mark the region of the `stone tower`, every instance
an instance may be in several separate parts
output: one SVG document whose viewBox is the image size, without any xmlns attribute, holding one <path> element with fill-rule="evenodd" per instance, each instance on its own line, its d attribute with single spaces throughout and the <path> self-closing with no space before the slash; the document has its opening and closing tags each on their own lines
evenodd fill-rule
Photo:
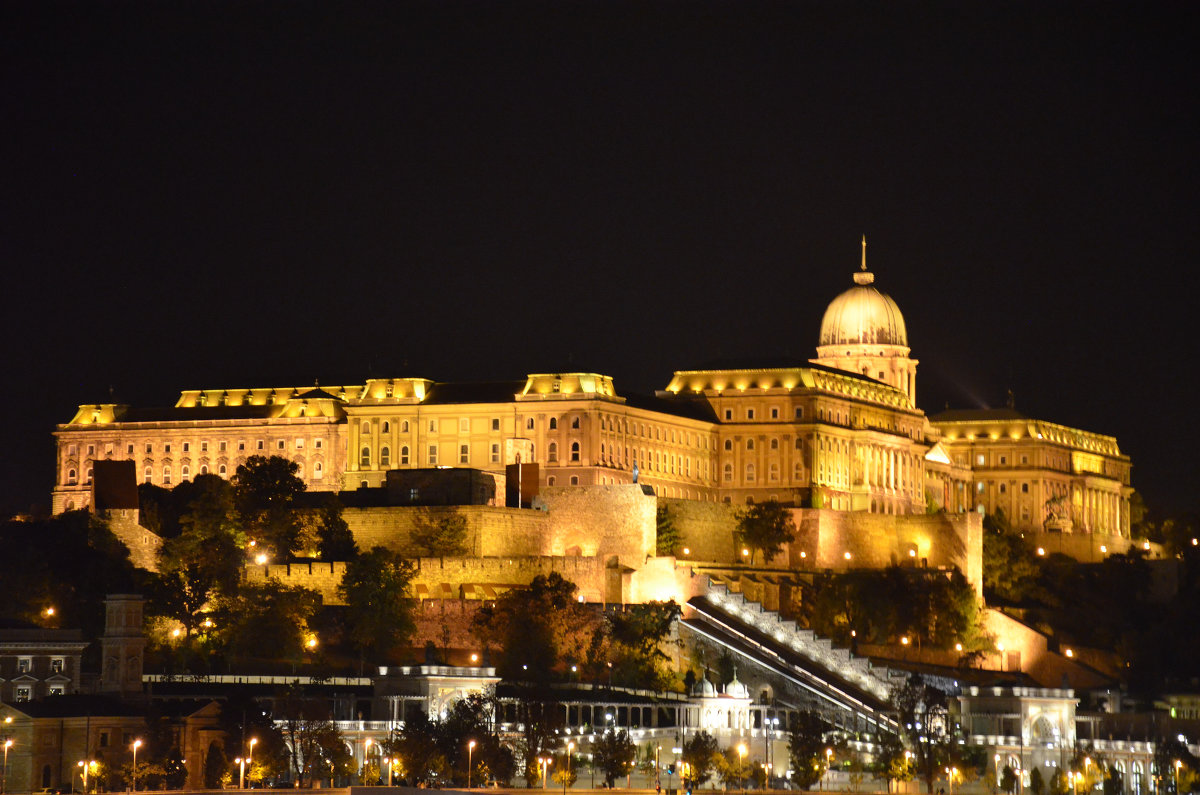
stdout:
<svg viewBox="0 0 1200 795">
<path fill-rule="evenodd" d="M 142 595 L 110 594 L 105 598 L 106 612 L 105 633 L 101 639 L 102 651 L 102 666 L 100 689 L 102 693 L 124 696 L 139 695 L 142 691 L 143 656 L 146 640 L 143 630 L 143 599 Z"/>
</svg>

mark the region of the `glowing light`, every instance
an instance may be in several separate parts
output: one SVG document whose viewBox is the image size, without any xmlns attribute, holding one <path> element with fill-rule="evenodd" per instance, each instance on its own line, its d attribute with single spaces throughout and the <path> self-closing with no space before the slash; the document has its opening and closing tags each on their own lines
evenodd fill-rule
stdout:
<svg viewBox="0 0 1200 795">
<path fill-rule="evenodd" d="M 1074 653 L 1072 649 L 1069 648 L 1065 650 L 1065 656 L 1069 658 L 1073 658 L 1074 657 Z"/>
<path fill-rule="evenodd" d="M 472 653 L 470 657 L 472 663 L 474 663 L 478 662 L 478 654 L 474 653 Z"/>
<path fill-rule="evenodd" d="M 915 549 L 910 549 L 908 552 L 909 557 L 914 558 L 916 557 L 917 553 Z"/>
<path fill-rule="evenodd" d="M 1043 556 L 1045 555 L 1045 551 L 1043 547 L 1038 547 L 1036 551 L 1037 555 L 1039 556 Z"/>
<path fill-rule="evenodd" d="M 845 560 L 850 560 L 852 556 L 850 552 L 848 551 L 846 552 L 845 552 L 843 556 Z"/>
<path fill-rule="evenodd" d="M 806 559 L 808 554 L 804 551 L 800 551 L 800 556 L 802 559 Z"/>
<path fill-rule="evenodd" d="M 749 555 L 749 549 L 747 548 L 743 548 L 742 550 L 742 554 L 744 557 Z"/>
<path fill-rule="evenodd" d="M 683 554 L 686 555 L 690 555 L 690 548 L 684 546 L 683 550 Z"/>
<path fill-rule="evenodd" d="M 901 644 L 905 646 L 909 645 L 909 638 L 906 636 L 902 636 L 900 639 Z"/>
<path fill-rule="evenodd" d="M 1150 548 L 1150 542 L 1146 540 L 1143 544 L 1143 549 L 1145 550 L 1149 550 Z"/>
<path fill-rule="evenodd" d="M 956 651 L 960 652 L 964 649 L 963 648 L 961 643 L 956 643 L 955 646 Z"/>
<path fill-rule="evenodd" d="M 306 645 L 310 650 L 315 649 L 318 645 L 318 640 L 315 635 L 311 635 L 306 641 Z"/>
<path fill-rule="evenodd" d="M 260 553 L 255 556 L 255 560 L 256 564 L 260 565 L 264 565 L 268 562 L 269 558 L 265 553 Z"/>
<path fill-rule="evenodd" d="M 1101 545 L 1100 548 L 1101 553 L 1107 553 L 1107 546 L 1105 545 Z"/>
</svg>

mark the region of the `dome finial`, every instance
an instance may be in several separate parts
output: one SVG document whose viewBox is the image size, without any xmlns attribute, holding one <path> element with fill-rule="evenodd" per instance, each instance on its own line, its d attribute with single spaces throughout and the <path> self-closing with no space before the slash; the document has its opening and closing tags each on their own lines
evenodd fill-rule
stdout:
<svg viewBox="0 0 1200 795">
<path fill-rule="evenodd" d="M 866 244 L 865 233 L 862 238 L 862 253 L 861 270 L 866 272 Z"/>
</svg>

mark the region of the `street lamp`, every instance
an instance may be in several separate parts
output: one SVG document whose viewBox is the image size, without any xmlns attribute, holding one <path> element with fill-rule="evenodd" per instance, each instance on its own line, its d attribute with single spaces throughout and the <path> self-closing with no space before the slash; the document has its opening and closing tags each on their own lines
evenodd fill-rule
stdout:
<svg viewBox="0 0 1200 795">
<path fill-rule="evenodd" d="M 142 744 L 142 739 L 137 739 L 132 743 L 133 759 L 132 782 L 133 791 L 137 792 L 137 750 Z"/>
<path fill-rule="evenodd" d="M 745 743 L 741 743 L 737 746 L 737 750 L 739 757 L 739 774 L 742 793 L 744 795 L 745 791 L 745 777 L 744 762 L 747 752 L 747 748 Z"/>
<path fill-rule="evenodd" d="M 251 738 L 249 741 L 249 752 L 247 756 L 246 763 L 250 767 L 251 771 L 251 775 L 253 775 L 252 760 L 253 751 L 254 745 L 258 742 L 258 738 Z"/>
<path fill-rule="evenodd" d="M 7 761 L 8 753 L 14 742 L 10 737 L 4 741 L 4 747 L 3 775 L 0 779 L 0 794 L 5 793 L 6 791 L 7 769 Z M 11 723 L 11 717 L 5 718 L 5 723 L 7 724 Z"/>
<path fill-rule="evenodd" d="M 468 742 L 468 771 L 467 790 L 471 789 L 472 773 L 472 765 L 473 749 L 477 743 L 473 739 Z"/>
<path fill-rule="evenodd" d="M 87 761 L 80 761 L 76 764 L 81 768 L 82 784 L 83 793 L 88 793 L 88 778 L 90 770 L 94 768 L 97 764 L 95 760 L 89 760 Z"/>
<path fill-rule="evenodd" d="M 539 762 L 542 767 L 542 787 L 544 791 L 547 785 L 548 773 L 548 768 L 552 763 L 552 759 L 548 757 L 539 757 Z"/>
<path fill-rule="evenodd" d="M 565 795 L 570 778 L 571 758 L 574 746 L 574 742 L 568 742 L 567 746 L 566 765 L 565 773 L 563 779 L 563 790 Z"/>
<path fill-rule="evenodd" d="M 655 751 L 655 777 L 656 789 L 661 789 L 660 768 L 659 762 L 661 749 L 661 745 L 657 745 Z"/>
</svg>

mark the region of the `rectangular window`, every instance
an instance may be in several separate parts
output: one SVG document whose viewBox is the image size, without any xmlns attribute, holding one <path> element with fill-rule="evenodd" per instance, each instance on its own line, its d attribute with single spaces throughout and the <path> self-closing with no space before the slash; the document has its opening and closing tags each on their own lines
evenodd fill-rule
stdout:
<svg viewBox="0 0 1200 795">
<path fill-rule="evenodd" d="M 63 685 L 50 685 L 48 688 L 48 696 L 59 696 L 64 695 L 65 691 Z"/>
<path fill-rule="evenodd" d="M 1022 493 L 1029 493 L 1029 484 L 1027 483 L 1022 483 Z"/>
<path fill-rule="evenodd" d="M 436 445 L 429 445 L 428 450 L 428 461 L 429 465 L 436 465 L 438 462 L 438 446 Z"/>
<path fill-rule="evenodd" d="M 463 443 L 460 447 L 459 460 L 460 464 L 465 464 L 469 463 L 469 445 Z"/>
<path fill-rule="evenodd" d="M 105 454 L 108 456 L 112 456 L 114 449 L 113 444 L 109 443 L 105 445 Z"/>
<path fill-rule="evenodd" d="M 435 418 L 428 421 L 428 431 L 431 433 L 437 433 L 438 429 L 438 422 Z"/>
<path fill-rule="evenodd" d="M 323 440 L 317 439 L 314 443 L 314 448 L 319 450 L 323 448 Z"/>
<path fill-rule="evenodd" d="M 295 447 L 297 450 L 304 449 L 304 439 L 298 437 L 295 441 Z"/>
<path fill-rule="evenodd" d="M 18 673 L 26 674 L 31 672 L 32 668 L 32 658 L 28 657 L 19 657 L 17 667 Z"/>
<path fill-rule="evenodd" d="M 1028 464 L 1028 456 L 1022 454 L 1021 459 L 1021 464 L 1024 465 Z"/>
<path fill-rule="evenodd" d="M 534 418 L 531 417 L 527 419 L 527 430 L 534 430 L 535 425 L 534 424 Z"/>
<path fill-rule="evenodd" d="M 51 664 L 50 669 L 52 673 L 61 673 L 64 669 L 64 658 L 59 657 L 51 658 Z"/>
<path fill-rule="evenodd" d="M 798 420 L 803 419 L 803 407 L 795 407 L 794 412 L 794 418 Z"/>
<path fill-rule="evenodd" d="M 31 688 L 28 686 L 17 686 L 15 689 L 15 702 L 26 702 L 31 700 Z"/>
<path fill-rule="evenodd" d="M 260 439 L 256 443 L 256 448 L 259 452 L 265 450 L 265 441 Z"/>
<path fill-rule="evenodd" d="M 170 452 L 171 454 L 171 445 L 172 444 L 168 443 L 164 445 L 164 452 L 169 454 Z"/>
<path fill-rule="evenodd" d="M 129 444 L 128 446 L 127 444 L 127 455 L 132 456 L 134 455 L 134 446 L 133 444 Z"/>
<path fill-rule="evenodd" d="M 1002 455 L 999 462 L 1001 466 L 1006 466 L 1007 464 L 1007 456 Z"/>
<path fill-rule="evenodd" d="M 185 441 L 182 445 L 182 451 L 185 453 L 190 452 L 190 443 L 186 442 Z"/>
<path fill-rule="evenodd" d="M 491 430 L 494 432 L 499 432 L 501 428 L 500 427 L 500 418 L 493 418 L 491 421 Z"/>
<path fill-rule="evenodd" d="M 277 450 L 285 450 L 286 446 L 285 440 L 281 439 L 277 441 Z"/>
<path fill-rule="evenodd" d="M 110 743 L 110 735 L 108 731 L 101 731 L 99 734 L 99 747 L 108 747 Z"/>
<path fill-rule="evenodd" d="M 147 443 L 145 446 L 145 453 L 147 454 L 151 454 L 152 452 L 153 447 L 151 443 Z"/>
<path fill-rule="evenodd" d="M 733 413 L 731 409 L 724 409 L 724 419 L 731 422 Z"/>
<path fill-rule="evenodd" d="M 976 455 L 976 465 L 981 466 L 985 465 L 986 458 L 984 454 L 981 453 Z"/>
<path fill-rule="evenodd" d="M 77 451 L 78 450 L 77 445 L 72 444 L 68 446 L 68 456 L 75 456 L 78 454 Z"/>
<path fill-rule="evenodd" d="M 87 455 L 90 457 L 95 455 L 95 445 L 87 445 Z"/>
<path fill-rule="evenodd" d="M 491 463 L 500 463 L 500 444 L 491 444 Z"/>
<path fill-rule="evenodd" d="M 470 418 L 466 417 L 459 418 L 459 433 L 470 433 L 471 429 L 470 424 Z"/>
<path fill-rule="evenodd" d="M 776 407 L 772 407 L 770 410 L 771 419 L 779 419 L 779 409 Z"/>
<path fill-rule="evenodd" d="M 746 414 L 748 420 L 755 420 L 755 410 L 751 408 L 752 409 L 747 409 Z"/>
<path fill-rule="evenodd" d="M 209 443 L 206 441 L 202 441 L 201 444 L 201 452 L 208 452 L 209 447 L 208 446 Z"/>
<path fill-rule="evenodd" d="M 218 451 L 223 453 L 227 451 L 227 441 L 220 441 L 218 444 Z"/>
</svg>

